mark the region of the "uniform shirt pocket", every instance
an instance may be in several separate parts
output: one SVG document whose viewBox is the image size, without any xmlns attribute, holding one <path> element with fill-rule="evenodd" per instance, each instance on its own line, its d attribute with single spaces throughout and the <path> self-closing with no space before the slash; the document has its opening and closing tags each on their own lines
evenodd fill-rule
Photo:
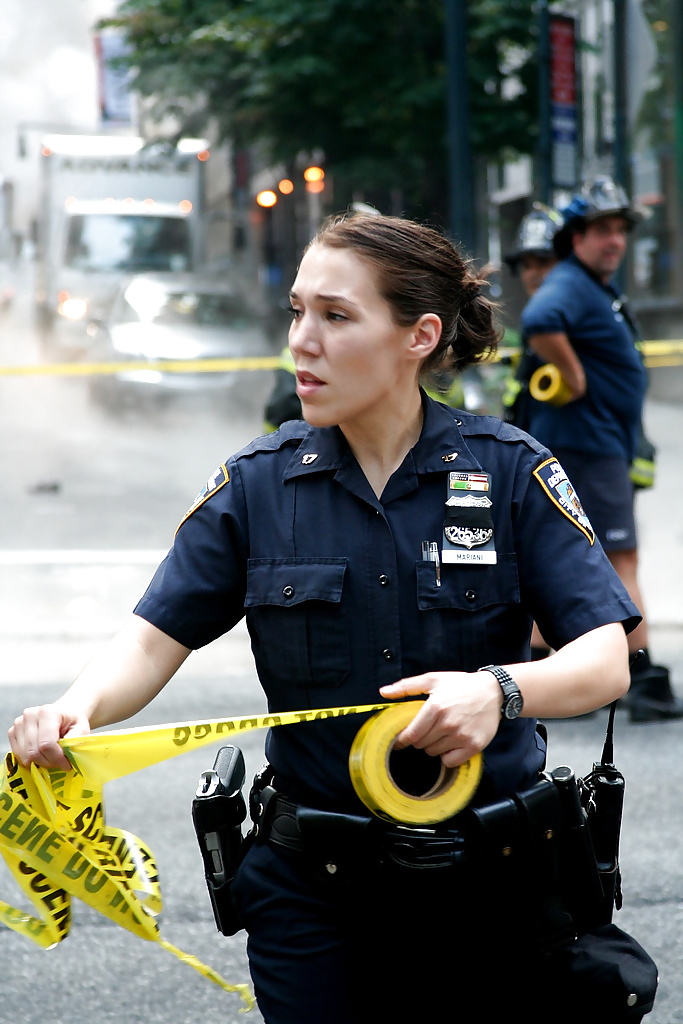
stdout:
<svg viewBox="0 0 683 1024">
<path fill-rule="evenodd" d="M 441 567 L 441 586 L 437 586 L 434 563 L 423 561 L 417 561 L 417 596 L 419 610 L 425 610 L 432 608 L 453 608 L 468 612 L 475 612 L 496 604 L 512 604 L 520 602 L 520 589 L 515 554 L 498 553 L 498 562 L 494 565 L 446 563 Z"/>
<path fill-rule="evenodd" d="M 470 671 L 484 664 L 500 660 L 504 651 L 519 643 L 519 628 L 524 634 L 526 617 L 520 603 L 521 595 L 515 554 L 498 553 L 497 565 L 444 564 L 441 568 L 441 586 L 437 586 L 434 563 L 417 561 L 417 602 L 423 623 L 423 634 L 427 642 L 430 669 L 436 671 L 453 669 Z"/>
<path fill-rule="evenodd" d="M 341 685 L 350 670 L 350 656 L 348 623 L 342 600 L 347 558 L 310 558 L 252 559 L 248 561 L 245 606 L 254 655 L 259 676 L 269 698 L 283 699 L 291 688 Z"/>
</svg>

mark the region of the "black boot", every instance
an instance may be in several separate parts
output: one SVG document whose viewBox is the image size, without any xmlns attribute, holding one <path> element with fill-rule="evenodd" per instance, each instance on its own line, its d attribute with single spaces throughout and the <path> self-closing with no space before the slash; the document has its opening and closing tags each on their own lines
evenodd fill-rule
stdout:
<svg viewBox="0 0 683 1024">
<path fill-rule="evenodd" d="M 630 689 L 627 695 L 627 705 L 631 722 L 641 723 L 683 718 L 683 703 L 676 698 L 671 686 L 669 670 L 665 666 L 653 665 L 651 663 L 637 671 L 632 671 Z"/>
</svg>

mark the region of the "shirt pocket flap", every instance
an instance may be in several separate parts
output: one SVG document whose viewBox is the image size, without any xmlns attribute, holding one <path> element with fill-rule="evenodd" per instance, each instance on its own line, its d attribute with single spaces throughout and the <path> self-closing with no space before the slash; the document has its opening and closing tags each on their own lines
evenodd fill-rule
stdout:
<svg viewBox="0 0 683 1024">
<path fill-rule="evenodd" d="M 288 559 L 249 559 L 247 569 L 247 583 L 245 607 L 255 607 L 265 605 L 287 607 L 314 600 L 337 603 L 341 601 L 344 576 L 347 565 L 346 558 L 292 558 Z"/>
<path fill-rule="evenodd" d="M 520 602 L 520 590 L 516 559 L 514 554 L 498 553 L 497 565 L 446 565 L 441 567 L 441 586 L 437 586 L 435 567 L 431 562 L 417 561 L 417 597 L 420 610 L 448 608 L 474 612 L 493 605 L 506 604 L 516 604 Z"/>
</svg>

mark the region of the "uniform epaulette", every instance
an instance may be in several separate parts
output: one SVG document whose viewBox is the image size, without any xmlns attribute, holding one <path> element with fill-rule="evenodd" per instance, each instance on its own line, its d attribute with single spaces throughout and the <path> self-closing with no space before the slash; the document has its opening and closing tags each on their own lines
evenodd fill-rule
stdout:
<svg viewBox="0 0 683 1024">
<path fill-rule="evenodd" d="M 259 436 L 250 442 L 234 456 L 236 460 L 262 452 L 270 452 L 280 451 L 283 447 L 297 445 L 305 438 L 312 427 L 302 420 L 292 420 L 284 422 L 275 432 Z"/>
<path fill-rule="evenodd" d="M 548 450 L 530 435 L 521 429 L 494 416 L 459 413 L 460 420 L 459 429 L 464 437 L 489 436 L 507 443 L 519 443 L 523 444 L 536 454 L 543 454 Z"/>
</svg>

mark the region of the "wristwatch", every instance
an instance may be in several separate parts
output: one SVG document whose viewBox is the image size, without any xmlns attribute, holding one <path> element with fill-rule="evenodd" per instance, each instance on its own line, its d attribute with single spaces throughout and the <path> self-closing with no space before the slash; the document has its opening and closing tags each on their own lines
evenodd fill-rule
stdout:
<svg viewBox="0 0 683 1024">
<path fill-rule="evenodd" d="M 514 720 L 520 715 L 523 708 L 523 697 L 519 688 L 507 671 L 500 666 L 488 665 L 478 669 L 478 671 L 487 671 L 494 675 L 500 685 L 503 695 L 503 701 L 501 709 L 501 717 L 510 720 Z"/>
</svg>

